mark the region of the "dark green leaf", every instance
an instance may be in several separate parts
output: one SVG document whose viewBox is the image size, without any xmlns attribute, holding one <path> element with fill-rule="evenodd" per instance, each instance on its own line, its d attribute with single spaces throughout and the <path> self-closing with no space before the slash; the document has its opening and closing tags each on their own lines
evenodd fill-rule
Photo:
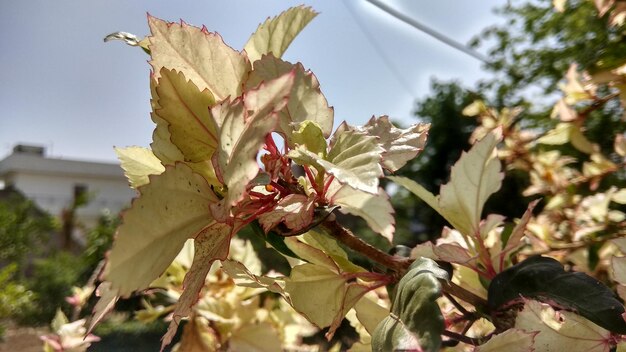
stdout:
<svg viewBox="0 0 626 352">
<path fill-rule="evenodd" d="M 548 257 L 534 256 L 500 273 L 492 280 L 488 293 L 488 302 L 491 313 L 497 323 L 499 314 L 510 309 L 510 307 L 525 298 L 530 298 L 549 304 L 553 307 L 573 311 L 600 326 L 613 332 L 622 334 L 626 333 L 626 323 L 622 317 L 625 310 L 623 306 L 610 289 L 601 282 L 581 272 L 566 272 L 558 261 Z"/>
<path fill-rule="evenodd" d="M 441 335 L 444 329 L 444 320 L 436 300 L 441 294 L 441 286 L 438 279 L 449 279 L 446 271 L 438 267 L 434 261 L 422 257 L 414 262 L 397 286 L 391 314 L 378 325 L 372 337 L 372 351 L 381 351 L 411 350 L 426 351 L 439 351 L 441 344 Z"/>
</svg>

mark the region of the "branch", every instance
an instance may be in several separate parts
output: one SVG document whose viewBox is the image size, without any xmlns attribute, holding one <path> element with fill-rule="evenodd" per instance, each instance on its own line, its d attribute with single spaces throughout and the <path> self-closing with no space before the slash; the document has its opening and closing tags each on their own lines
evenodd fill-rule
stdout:
<svg viewBox="0 0 626 352">
<path fill-rule="evenodd" d="M 332 236 L 343 244 L 365 256 L 373 261 L 399 273 L 404 273 L 411 264 L 412 260 L 405 258 L 390 255 L 372 246 L 356 236 L 348 229 L 339 224 L 336 220 L 335 216 L 331 214 L 322 224 L 322 226 L 329 231 Z"/>
</svg>

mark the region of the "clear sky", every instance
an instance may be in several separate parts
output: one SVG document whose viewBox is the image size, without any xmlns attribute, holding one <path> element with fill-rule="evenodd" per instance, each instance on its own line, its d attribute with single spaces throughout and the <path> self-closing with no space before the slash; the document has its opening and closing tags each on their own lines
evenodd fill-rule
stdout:
<svg viewBox="0 0 626 352">
<path fill-rule="evenodd" d="M 116 161 L 113 146 L 149 146 L 153 126 L 149 116 L 148 57 L 139 49 L 117 42 L 103 43 L 103 37 L 111 32 L 126 31 L 142 36 L 147 35 L 146 13 L 171 21 L 184 20 L 188 23 L 219 32 L 230 46 L 240 49 L 260 22 L 292 6 L 303 4 L 311 6 L 320 13 L 295 40 L 283 58 L 292 62 L 300 61 L 315 73 L 330 104 L 335 107 L 335 123 L 345 120 L 353 124 L 363 124 L 373 115 L 386 115 L 406 123 L 414 122 L 413 114 L 415 99 L 428 95 L 431 77 L 441 80 L 457 79 L 470 86 L 478 79 L 486 76 L 479 61 L 449 47 L 395 19 L 363 0 L 302 0 L 298 1 L 240 0 L 189 0 L 185 1 L 111 0 L 106 1 L 62 0 L 0 0 L 0 148 L 1 159 L 18 143 L 45 145 L 50 156 L 72 159 Z M 499 20 L 492 12 L 492 8 L 504 2 L 492 0 L 461 1 L 457 0 L 422 1 L 408 0 L 383 0 L 388 4 L 436 30 L 462 43 Z M 355 20 L 355 15 L 367 29 L 370 40 Z"/>
</svg>

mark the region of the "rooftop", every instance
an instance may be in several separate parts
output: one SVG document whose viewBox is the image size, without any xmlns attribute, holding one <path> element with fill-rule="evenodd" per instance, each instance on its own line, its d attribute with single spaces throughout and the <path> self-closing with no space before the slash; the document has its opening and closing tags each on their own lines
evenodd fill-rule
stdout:
<svg viewBox="0 0 626 352">
<path fill-rule="evenodd" d="M 45 157 L 45 148 L 39 146 L 23 145 L 18 145 L 13 149 L 13 153 L 0 161 L 0 177 L 14 172 L 62 175 L 74 175 L 109 178 L 114 177 L 124 178 L 123 169 L 116 163 L 109 163 L 52 158 Z"/>
</svg>

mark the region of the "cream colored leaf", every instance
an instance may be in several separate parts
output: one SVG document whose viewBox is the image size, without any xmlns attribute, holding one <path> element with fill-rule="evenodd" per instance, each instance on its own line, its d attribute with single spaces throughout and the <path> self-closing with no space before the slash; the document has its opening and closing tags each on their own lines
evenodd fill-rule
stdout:
<svg viewBox="0 0 626 352">
<path fill-rule="evenodd" d="M 313 73 L 305 70 L 301 63 L 292 64 L 268 54 L 254 64 L 254 69 L 246 82 L 246 90 L 254 88 L 262 82 L 271 80 L 281 76 L 291 71 L 295 72 L 294 84 L 290 93 L 290 99 L 285 109 L 280 112 L 278 131 L 283 133 L 290 146 L 294 147 L 291 137 L 293 131 L 298 129 L 301 124 L 307 121 L 317 124 L 321 130 L 325 138 L 329 137 L 333 127 L 334 113 L 320 89 L 320 84 Z"/>
<path fill-rule="evenodd" d="M 310 225 L 313 219 L 315 207 L 315 199 L 301 194 L 290 194 L 280 200 L 272 211 L 261 214 L 258 219 L 261 225 L 266 233 L 282 222 L 292 231 L 298 231 L 303 229 Z"/>
<path fill-rule="evenodd" d="M 615 256 L 611 258 L 611 267 L 613 275 L 614 280 L 623 285 L 626 285 L 626 257 L 619 257 Z"/>
<path fill-rule="evenodd" d="M 356 284 L 348 284 L 346 278 L 324 267 L 312 264 L 303 264 L 293 268 L 290 277 L 285 282 L 285 291 L 289 296 L 292 306 L 312 323 L 321 328 L 331 326 L 331 331 L 337 327 L 349 309 L 367 292 L 367 288 Z"/>
<path fill-rule="evenodd" d="M 244 48 L 251 62 L 261 59 L 261 55 L 272 53 L 276 57 L 281 57 L 293 40 L 300 32 L 300 31 L 318 14 L 309 7 L 299 6 L 290 9 L 273 18 L 267 20 L 257 28 L 256 32 L 252 34 Z"/>
<path fill-rule="evenodd" d="M 132 188 L 136 188 L 150 182 L 148 176 L 161 174 L 165 169 L 158 158 L 154 155 L 150 149 L 139 147 L 128 147 L 126 148 L 115 148 L 115 151 L 128 179 Z"/>
<path fill-rule="evenodd" d="M 289 249 L 293 251 L 298 257 L 306 261 L 314 264 L 318 266 L 323 267 L 335 273 L 336 274 L 340 272 L 339 268 L 331 257 L 322 250 L 314 247 L 301 241 L 294 237 L 285 238 L 285 243 Z"/>
<path fill-rule="evenodd" d="M 151 64 L 155 73 L 155 79 L 159 78 L 162 67 L 182 72 L 202 91 L 208 89 L 217 102 L 229 97 L 233 98 L 241 95 L 244 80 L 250 70 L 250 64 L 247 57 L 227 46 L 219 34 L 209 32 L 204 28 L 199 28 L 183 23 L 169 23 L 149 15 L 148 21 L 152 34 L 149 38 L 149 47 L 152 57 Z"/>
<path fill-rule="evenodd" d="M 474 265 L 470 262 L 476 261 L 477 258 L 471 255 L 467 249 L 457 244 L 453 243 L 445 243 L 437 245 L 433 249 L 433 250 L 438 259 L 444 261 L 452 263 L 456 263 L 464 265 Z"/>
<path fill-rule="evenodd" d="M 325 169 L 326 172 L 333 175 L 337 180 L 354 188 L 360 190 L 373 194 L 378 194 L 379 177 L 383 176 L 382 166 L 380 166 L 381 156 L 384 151 L 381 146 L 377 143 L 377 138 L 357 131 L 346 130 L 335 137 L 335 142 L 332 146 L 328 156 L 324 158 L 314 153 L 309 151 L 301 146 L 290 151 L 289 156 L 298 163 L 312 165 Z"/>
<path fill-rule="evenodd" d="M 623 157 L 626 157 L 626 139 L 624 135 L 625 134 L 619 134 L 615 136 L 614 145 L 614 149 L 617 154 Z"/>
<path fill-rule="evenodd" d="M 144 289 L 166 269 L 178 254 L 187 239 L 196 236 L 212 221 L 209 210 L 209 204 L 219 201 L 205 180 L 184 164 L 179 163 L 174 166 L 167 166 L 165 172 L 150 178 L 150 183 L 139 188 L 140 197 L 134 200 L 130 209 L 123 214 L 123 221 L 117 232 L 115 241 L 104 269 L 103 280 L 111 282 L 111 289 L 118 292 L 117 295 L 127 297 L 134 291 Z"/>
<path fill-rule="evenodd" d="M 453 226 L 463 234 L 470 236 L 478 233 L 482 210 L 489 196 L 499 190 L 501 186 L 503 175 L 500 171 L 501 165 L 496 153 L 496 147 L 501 138 L 501 130 L 496 128 L 473 146 L 469 152 L 463 154 L 451 169 L 450 182 L 440 187 L 439 205 L 444 213 L 444 217 L 450 221 Z"/>
<path fill-rule="evenodd" d="M 354 307 L 358 319 L 370 335 L 373 334 L 378 324 L 389 315 L 390 311 L 389 309 L 380 305 L 378 297 L 374 292 L 370 291 L 357 302 Z"/>
<path fill-rule="evenodd" d="M 544 135 L 537 140 L 537 143 L 543 144 L 554 145 L 561 145 L 566 143 L 570 141 L 571 132 L 576 127 L 571 123 L 567 123 L 563 122 L 565 123 L 560 123 L 553 129 L 549 131 Z"/>
<path fill-rule="evenodd" d="M 515 324 L 515 328 L 524 330 L 528 332 L 539 332 L 535 337 L 535 342 L 534 346 L 536 351 L 575 351 L 598 352 L 608 352 L 611 333 L 588 320 L 574 313 L 562 310 L 557 312 L 549 305 L 532 300 L 528 300 L 525 304 L 524 309 L 518 313 Z"/>
<path fill-rule="evenodd" d="M 440 195 L 436 197 L 414 181 L 401 177 L 389 176 L 391 180 L 404 186 L 410 191 L 419 197 L 440 214 L 466 237 L 479 234 L 479 227 L 482 210 L 487 199 L 500 188 L 502 180 L 501 166 L 496 154 L 496 147 L 501 138 L 501 129 L 494 129 L 471 148 L 469 152 L 463 153 L 461 157 L 452 168 L 449 182 L 441 187 Z"/>
<path fill-rule="evenodd" d="M 622 188 L 613 194 L 611 198 L 612 201 L 621 204 L 626 204 L 626 188 Z"/>
<path fill-rule="evenodd" d="M 509 329 L 509 330 L 491 337 L 487 342 L 479 346 L 474 349 L 475 352 L 498 352 L 502 351 L 513 352 L 536 352 L 535 348 L 533 346 L 536 333 L 532 332 L 528 332 L 518 329 Z"/>
<path fill-rule="evenodd" d="M 176 305 L 176 307 L 172 315 L 172 320 L 165 335 L 162 340 L 162 349 L 170 343 L 175 335 L 178 326 L 182 318 L 189 316 L 193 307 L 198 300 L 202 289 L 205 284 L 205 280 L 213 262 L 216 260 L 225 260 L 228 254 L 230 240 L 232 233 L 232 227 L 221 223 L 215 223 L 201 232 L 194 242 L 194 246 L 195 250 L 193 262 L 185 277 L 183 284 L 183 291 Z"/>
<path fill-rule="evenodd" d="M 325 255 L 329 256 L 342 271 L 347 272 L 364 272 L 366 270 L 359 266 L 352 263 L 344 250 L 339 245 L 336 240 L 318 227 L 317 227 L 300 236 L 299 239 L 308 245 L 322 251 Z"/>
<path fill-rule="evenodd" d="M 233 332 L 232 336 L 228 340 L 229 351 L 263 352 L 270 352 L 281 351 L 282 349 L 280 337 L 276 327 L 268 322 L 260 322 L 262 323 L 251 324 L 247 324 Z"/>
<path fill-rule="evenodd" d="M 378 118 L 373 117 L 361 128 L 369 135 L 378 137 L 378 143 L 380 143 L 385 151 L 382 156 L 382 166 L 393 173 L 402 167 L 410 160 L 416 157 L 423 149 L 427 138 L 430 125 L 421 123 L 413 125 L 405 129 L 395 127 L 389 120 L 388 116 L 382 116 Z"/>
<path fill-rule="evenodd" d="M 358 216 L 364 219 L 372 230 L 379 233 L 391 242 L 395 231 L 395 222 L 394 211 L 387 194 L 382 188 L 379 188 L 378 194 L 373 194 L 352 188 L 350 185 L 342 185 L 330 198 L 329 202 L 333 205 L 339 205 L 341 213 L 346 213 Z"/>
<path fill-rule="evenodd" d="M 208 90 L 200 91 L 196 85 L 185 77 L 184 73 L 162 68 L 160 74 L 153 99 L 157 101 L 159 107 L 154 111 L 155 115 L 168 123 L 168 127 L 171 134 L 171 140 L 184 155 L 185 161 L 198 162 L 210 159 L 217 146 L 217 136 L 215 123 L 208 108 L 215 103 L 214 97 Z"/>
<path fill-rule="evenodd" d="M 91 318 L 87 332 L 88 335 L 93 329 L 107 314 L 113 310 L 115 304 L 119 298 L 117 290 L 111 290 L 111 282 L 102 282 L 96 290 L 96 296 L 99 298 L 93 309 Z"/>
<path fill-rule="evenodd" d="M 476 116 L 480 115 L 488 110 L 486 105 L 485 104 L 482 100 L 476 100 L 462 110 L 462 114 L 469 117 Z"/>
<path fill-rule="evenodd" d="M 219 144 L 217 152 L 212 159 L 221 182 L 227 186 L 228 192 L 224 201 L 227 210 L 241 200 L 248 184 L 258 174 L 259 168 L 256 157 L 265 140 L 266 136 L 273 131 L 277 123 L 277 114 L 286 104 L 288 95 L 293 83 L 293 73 L 288 73 L 272 81 L 266 82 L 254 90 L 249 91 L 244 95 L 243 100 L 227 101 L 212 107 L 212 113 L 218 123 L 217 127 Z"/>
</svg>

